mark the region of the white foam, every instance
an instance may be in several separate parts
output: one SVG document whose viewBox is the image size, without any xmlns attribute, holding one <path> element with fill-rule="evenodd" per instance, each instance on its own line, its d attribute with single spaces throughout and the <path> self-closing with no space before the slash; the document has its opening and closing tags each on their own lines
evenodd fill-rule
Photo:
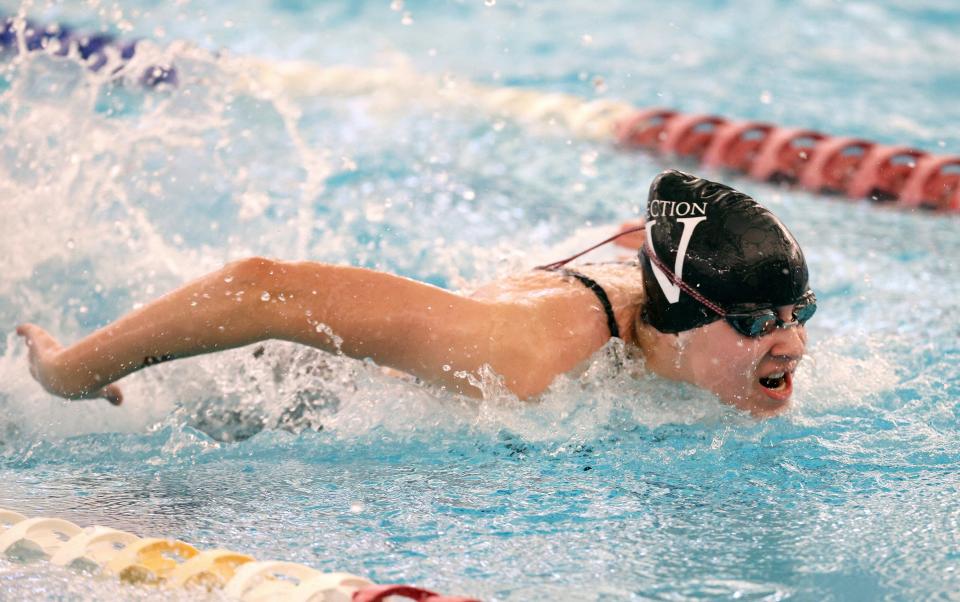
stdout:
<svg viewBox="0 0 960 602">
<path fill-rule="evenodd" d="M 808 355 L 798 367 L 795 380 L 797 409 L 804 414 L 828 411 L 839 407 L 869 404 L 873 396 L 896 387 L 899 381 L 894 360 L 881 352 L 881 341 L 861 342 L 860 354 L 845 353 L 841 350 L 850 343 L 844 338 L 828 338 L 816 342 L 809 351 Z"/>
</svg>

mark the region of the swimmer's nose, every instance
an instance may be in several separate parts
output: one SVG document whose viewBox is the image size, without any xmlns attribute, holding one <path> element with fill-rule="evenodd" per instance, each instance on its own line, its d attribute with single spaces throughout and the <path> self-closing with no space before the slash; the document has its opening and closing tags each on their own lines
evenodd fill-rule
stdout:
<svg viewBox="0 0 960 602">
<path fill-rule="evenodd" d="M 769 335 L 772 339 L 773 345 L 770 350 L 771 355 L 778 356 L 787 357 L 798 360 L 804 355 L 805 350 L 806 336 L 805 327 L 801 325 L 797 325 L 786 328 L 779 328 Z"/>
</svg>

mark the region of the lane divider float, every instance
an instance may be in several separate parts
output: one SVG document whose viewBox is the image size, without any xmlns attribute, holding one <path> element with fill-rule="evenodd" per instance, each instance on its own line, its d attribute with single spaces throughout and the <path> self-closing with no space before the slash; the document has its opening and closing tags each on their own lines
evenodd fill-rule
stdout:
<svg viewBox="0 0 960 602">
<path fill-rule="evenodd" d="M 201 551 L 188 543 L 174 539 L 150 537 L 143 538 L 131 533 L 103 526 L 81 527 L 71 522 L 55 518 L 29 518 L 15 511 L 0 508 L 0 557 L 29 554 L 46 556 L 51 563 L 61 566 L 99 569 L 101 573 L 115 576 L 125 583 L 176 588 L 201 588 L 208 591 L 221 590 L 226 596 L 247 602 L 378 602 L 390 596 L 425 602 L 479 602 L 472 598 L 440 595 L 426 589 L 400 584 L 378 585 L 363 577 L 346 573 L 325 573 L 301 564 L 279 561 L 259 561 L 246 554 L 223 549 Z"/>
<path fill-rule="evenodd" d="M 392 88 L 405 97 L 433 95 L 520 121 L 558 124 L 579 138 L 611 141 L 626 149 L 645 151 L 666 158 L 697 162 L 707 168 L 742 174 L 759 181 L 770 181 L 798 186 L 818 194 L 844 196 L 909 209 L 925 209 L 943 213 L 960 213 L 960 156 L 938 155 L 904 145 L 884 145 L 865 139 L 832 136 L 815 130 L 712 115 L 687 114 L 668 108 L 637 109 L 627 103 L 603 99 L 587 100 L 573 95 L 476 84 L 454 78 L 419 74 L 408 68 L 368 69 L 349 67 L 324 67 L 308 62 L 281 62 L 225 55 L 220 57 L 225 63 L 236 62 L 236 72 L 255 91 L 297 95 L 358 95 Z M 42 26 L 23 18 L 7 17 L 0 27 L 0 50 L 41 51 L 77 57 L 95 71 L 109 66 L 118 71 L 135 56 L 138 41 L 122 42 L 105 33 L 85 37 L 62 25 Z M 154 65 L 145 69 L 139 81 L 149 87 L 178 84 L 175 65 Z"/>
</svg>

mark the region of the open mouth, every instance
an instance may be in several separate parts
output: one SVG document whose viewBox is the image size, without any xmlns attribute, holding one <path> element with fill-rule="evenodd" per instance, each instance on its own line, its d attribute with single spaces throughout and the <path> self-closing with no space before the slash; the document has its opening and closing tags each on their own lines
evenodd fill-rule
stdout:
<svg viewBox="0 0 960 602">
<path fill-rule="evenodd" d="M 769 389 L 782 389 L 786 384 L 786 372 L 778 372 L 759 379 L 761 385 Z"/>
<path fill-rule="evenodd" d="M 788 371 L 779 371 L 760 378 L 759 382 L 765 394 L 775 400 L 780 401 L 784 401 L 789 398 L 792 392 L 792 374 Z"/>
</svg>

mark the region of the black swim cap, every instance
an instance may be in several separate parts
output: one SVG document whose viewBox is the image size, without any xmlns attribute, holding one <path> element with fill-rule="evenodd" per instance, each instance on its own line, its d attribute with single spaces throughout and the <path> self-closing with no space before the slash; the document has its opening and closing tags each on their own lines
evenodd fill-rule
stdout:
<svg viewBox="0 0 960 602">
<path fill-rule="evenodd" d="M 658 175 L 651 184 L 647 208 L 647 243 L 640 253 L 647 299 L 643 316 L 645 321 L 661 332 L 676 333 L 698 327 L 720 319 L 719 315 L 672 283 L 663 270 L 654 266 L 646 255 L 651 252 L 682 281 L 708 300 L 728 311 L 795 304 L 808 290 L 808 271 L 803 254 L 797 242 L 780 220 L 750 197 L 727 186 L 674 170 L 668 170 Z"/>
</svg>

